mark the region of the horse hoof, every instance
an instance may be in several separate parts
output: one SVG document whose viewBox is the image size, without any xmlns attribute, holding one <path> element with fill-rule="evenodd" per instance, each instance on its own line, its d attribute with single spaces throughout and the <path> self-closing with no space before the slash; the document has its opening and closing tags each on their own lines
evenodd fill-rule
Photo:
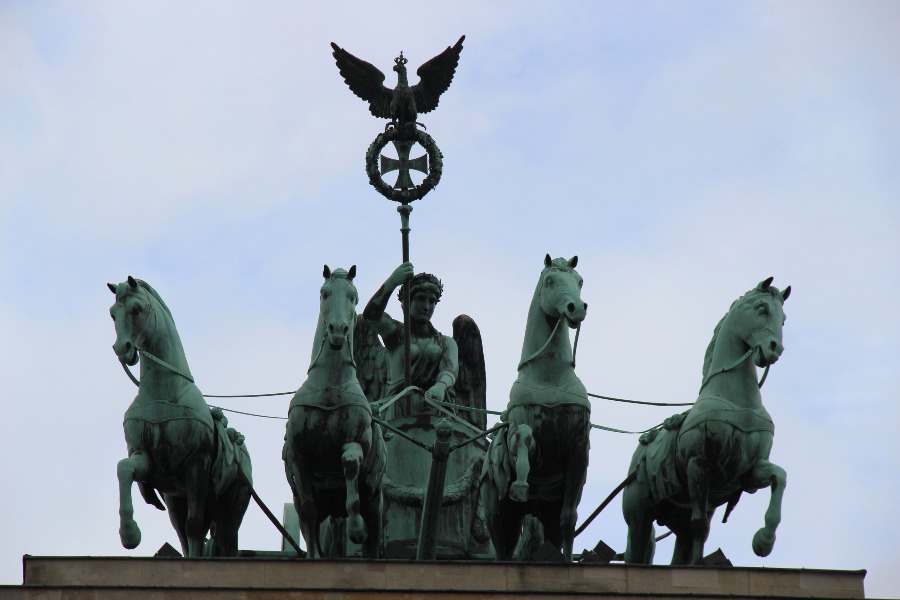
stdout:
<svg viewBox="0 0 900 600">
<path fill-rule="evenodd" d="M 775 533 L 770 533 L 764 528 L 760 528 L 755 534 L 752 541 L 752 547 L 756 555 L 760 557 L 765 557 L 769 555 L 774 547 L 775 539 Z"/>
<path fill-rule="evenodd" d="M 129 550 L 135 549 L 141 543 L 141 532 L 139 527 L 136 522 L 132 520 L 133 521 L 122 522 L 119 531 L 120 539 L 123 547 Z"/>
<path fill-rule="evenodd" d="M 347 523 L 347 530 L 349 539 L 356 544 L 361 544 L 365 542 L 367 536 L 364 522 L 360 515 L 355 515 L 348 518 Z"/>
<path fill-rule="evenodd" d="M 509 492 L 509 497 L 512 501 L 521 502 L 525 502 L 528 500 L 529 486 L 527 482 L 513 482 Z"/>
</svg>

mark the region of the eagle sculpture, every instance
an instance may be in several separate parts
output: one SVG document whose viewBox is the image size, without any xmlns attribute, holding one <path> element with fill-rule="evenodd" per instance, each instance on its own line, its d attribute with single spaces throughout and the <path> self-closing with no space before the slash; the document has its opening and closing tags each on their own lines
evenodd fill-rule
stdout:
<svg viewBox="0 0 900 600">
<path fill-rule="evenodd" d="M 371 64 L 356 57 L 334 43 L 331 43 L 336 63 L 344 80 L 355 95 L 368 102 L 371 114 L 377 117 L 391 119 L 391 123 L 403 129 L 415 129 L 417 114 L 430 112 L 437 107 L 441 94 L 448 89 L 457 67 L 465 36 L 462 36 L 454 46 L 446 48 L 443 52 L 421 65 L 417 70 L 420 80 L 418 84 L 410 87 L 407 76 L 406 60 L 401 53 L 395 60 L 394 70 L 398 75 L 398 84 L 393 90 L 383 84 L 386 75 Z"/>
</svg>

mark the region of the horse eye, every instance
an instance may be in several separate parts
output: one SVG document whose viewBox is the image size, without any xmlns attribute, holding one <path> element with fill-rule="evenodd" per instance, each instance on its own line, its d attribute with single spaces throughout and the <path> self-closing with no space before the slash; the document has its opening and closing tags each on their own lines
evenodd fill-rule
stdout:
<svg viewBox="0 0 900 600">
<path fill-rule="evenodd" d="M 549 278 L 546 278 L 545 283 L 548 287 L 552 287 L 554 283 L 553 279 L 551 277 L 547 277 Z"/>
<path fill-rule="evenodd" d="M 583 286 L 583 280 L 579 280 L 578 282 L 578 286 L 580 290 Z"/>
</svg>

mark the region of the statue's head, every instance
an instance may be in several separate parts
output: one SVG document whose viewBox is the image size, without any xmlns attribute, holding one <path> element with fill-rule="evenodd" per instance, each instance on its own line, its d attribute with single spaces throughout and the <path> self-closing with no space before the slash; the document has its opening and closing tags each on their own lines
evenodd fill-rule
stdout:
<svg viewBox="0 0 900 600">
<path fill-rule="evenodd" d="M 434 275 L 427 273 L 418 273 L 409 281 L 410 293 L 410 298 L 414 297 L 418 293 L 427 292 L 431 292 L 436 296 L 436 300 L 439 301 L 443 292 L 443 286 L 441 281 Z M 402 287 L 398 294 L 401 304 L 403 303 Z"/>
<path fill-rule="evenodd" d="M 415 323 L 430 322 L 436 306 L 439 301 L 443 291 L 442 282 L 432 274 L 421 273 L 416 275 L 409 281 L 410 289 L 410 305 L 408 309 L 411 321 Z M 401 289 L 401 304 L 403 304 L 402 291 Z"/>
</svg>

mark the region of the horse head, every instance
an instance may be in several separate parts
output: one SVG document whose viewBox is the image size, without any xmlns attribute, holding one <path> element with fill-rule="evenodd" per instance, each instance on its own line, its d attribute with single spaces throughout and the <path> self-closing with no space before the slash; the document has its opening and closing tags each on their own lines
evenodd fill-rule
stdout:
<svg viewBox="0 0 900 600">
<path fill-rule="evenodd" d="M 753 361 L 758 367 L 763 368 L 775 363 L 783 352 L 782 334 L 785 317 L 783 306 L 791 291 L 790 285 L 782 291 L 772 285 L 773 278 L 769 277 L 746 294 L 734 304 L 725 319 L 731 329 L 742 341 L 747 351 L 753 349 Z"/>
<path fill-rule="evenodd" d="M 349 271 L 338 268 L 333 271 L 325 264 L 323 274 L 326 281 L 322 286 L 320 292 L 320 327 L 325 340 L 333 350 L 340 350 L 352 334 L 355 326 L 356 308 L 358 301 L 358 293 L 353 283 L 356 272 L 356 265 L 351 266 Z"/>
<path fill-rule="evenodd" d="M 580 293 L 583 283 L 583 279 L 574 269 L 578 261 L 577 255 L 567 261 L 562 258 L 552 259 L 548 253 L 545 257 L 545 267 L 541 273 L 540 290 L 540 306 L 543 313 L 549 317 L 556 319 L 564 319 L 570 328 L 576 328 L 586 317 L 587 304 L 581 300 Z"/>
<path fill-rule="evenodd" d="M 110 309 L 110 314 L 115 324 L 116 338 L 113 349 L 121 363 L 131 366 L 138 362 L 138 350 L 145 347 L 156 331 L 158 324 L 158 316 L 153 307 L 147 284 L 130 276 L 127 281 L 115 285 L 108 283 L 108 288 L 116 295 L 116 300 Z"/>
</svg>

